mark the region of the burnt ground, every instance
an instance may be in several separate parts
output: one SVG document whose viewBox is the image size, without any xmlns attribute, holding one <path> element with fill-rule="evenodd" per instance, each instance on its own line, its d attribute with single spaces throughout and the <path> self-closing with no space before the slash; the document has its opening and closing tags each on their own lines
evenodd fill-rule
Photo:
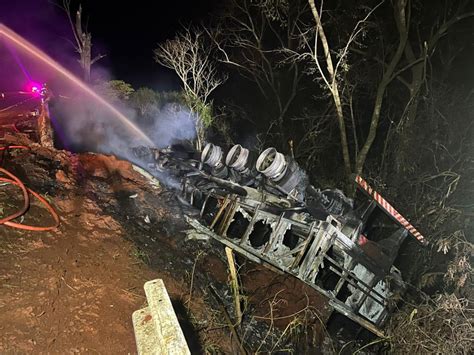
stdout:
<svg viewBox="0 0 474 355">
<path fill-rule="evenodd" d="M 21 178 L 27 186 L 47 197 L 60 215 L 61 225 L 56 232 L 24 232 L 0 225 L 0 353 L 34 352 L 45 353 L 95 352 L 102 353 L 135 353 L 135 345 L 131 314 L 145 304 L 143 284 L 150 279 L 163 278 L 193 353 L 233 353 L 238 351 L 237 340 L 232 336 L 224 312 L 234 319 L 232 292 L 228 284 L 227 264 L 223 246 L 215 241 L 187 240 L 185 232 L 188 228 L 182 215 L 197 213 L 178 203 L 173 191 L 153 186 L 128 163 L 109 156 L 90 154 L 74 154 L 63 151 L 49 150 L 27 142 L 33 149 L 20 157 L 14 153 L 3 161 L 3 166 Z M 325 299 L 313 290 L 294 278 L 273 272 L 237 256 L 244 297 L 243 307 L 245 311 L 242 325 L 236 329 L 247 351 L 286 351 L 315 353 L 320 351 L 325 337 L 324 323 L 330 314 Z M 18 190 L 11 186 L 1 186 L 0 191 L 1 215 L 6 215 L 21 203 Z M 23 222 L 43 225 L 52 222 L 46 211 L 33 204 Z M 210 285 L 216 290 L 217 296 L 210 291 Z"/>
</svg>

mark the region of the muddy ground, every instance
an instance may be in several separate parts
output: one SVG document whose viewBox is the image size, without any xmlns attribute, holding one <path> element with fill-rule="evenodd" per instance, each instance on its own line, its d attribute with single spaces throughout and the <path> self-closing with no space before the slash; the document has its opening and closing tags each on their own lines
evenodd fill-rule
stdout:
<svg viewBox="0 0 474 355">
<path fill-rule="evenodd" d="M 32 150 L 19 156 L 14 153 L 3 160 L 3 166 L 18 176 L 31 188 L 47 197 L 60 215 L 61 225 L 56 232 L 24 232 L 0 225 L 0 353 L 32 352 L 37 353 L 135 353 L 135 345 L 131 313 L 145 305 L 143 285 L 148 279 L 163 278 L 193 353 L 237 353 L 241 341 L 247 352 L 268 351 L 319 352 L 325 340 L 324 324 L 330 313 L 325 299 L 313 290 L 292 277 L 277 274 L 237 256 L 242 286 L 244 315 L 242 324 L 236 329 L 240 339 L 233 337 L 226 314 L 234 321 L 232 293 L 228 283 L 228 272 L 223 246 L 212 240 L 188 240 L 185 231 L 190 228 L 185 224 L 183 216 L 197 213 L 178 202 L 172 190 L 155 186 L 133 169 L 130 163 L 108 156 L 92 154 L 74 154 L 63 151 L 49 150 L 28 142 Z M 0 199 L 3 216 L 21 203 L 18 190 L 11 186 L 1 186 Z M 45 210 L 33 204 L 23 223 L 42 224 L 52 223 Z"/>
</svg>

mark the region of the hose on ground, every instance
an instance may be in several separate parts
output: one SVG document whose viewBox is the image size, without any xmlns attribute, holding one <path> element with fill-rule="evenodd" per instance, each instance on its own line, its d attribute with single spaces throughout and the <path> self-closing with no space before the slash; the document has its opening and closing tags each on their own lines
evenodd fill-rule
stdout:
<svg viewBox="0 0 474 355">
<path fill-rule="evenodd" d="M 42 196 L 25 186 L 19 178 L 5 169 L 0 167 L 0 173 L 8 177 L 0 177 L 0 182 L 15 185 L 21 189 L 23 197 L 23 206 L 17 211 L 8 216 L 0 218 L 0 224 L 19 229 L 31 231 L 48 231 L 56 229 L 60 223 L 59 217 L 52 206 Z M 22 216 L 26 213 L 30 206 L 30 198 L 29 194 L 33 195 L 37 199 L 44 205 L 54 219 L 54 224 L 50 226 L 35 226 L 14 222 L 13 220 Z M 0 151 L 12 149 L 29 149 L 29 147 L 23 146 L 7 146 L 5 147 L 0 147 Z"/>
<path fill-rule="evenodd" d="M 17 177 L 6 170 L 0 167 L 0 172 L 9 177 L 9 178 L 0 177 L 0 181 L 9 183 L 17 185 L 22 190 L 23 196 L 23 207 L 16 212 L 6 217 L 0 219 L 0 224 L 4 224 L 9 222 L 9 221 L 19 217 L 25 214 L 29 207 L 29 196 L 28 191 L 22 182 Z"/>
</svg>

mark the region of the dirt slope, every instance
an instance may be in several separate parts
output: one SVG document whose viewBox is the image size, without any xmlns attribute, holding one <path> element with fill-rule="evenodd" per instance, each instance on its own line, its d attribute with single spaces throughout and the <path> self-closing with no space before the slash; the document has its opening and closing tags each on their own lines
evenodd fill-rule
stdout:
<svg viewBox="0 0 474 355">
<path fill-rule="evenodd" d="M 134 353 L 135 346 L 131 316 L 133 311 L 144 305 L 143 282 L 158 277 L 164 278 L 172 298 L 178 297 L 187 290 L 165 274 L 154 271 L 144 263 L 145 255 L 127 237 L 127 232 L 112 214 L 114 205 L 118 205 L 118 199 L 127 198 L 139 191 L 142 196 L 147 189 L 147 181 L 131 169 L 131 164 L 110 157 L 91 155 L 76 155 L 35 147 L 33 152 L 10 157 L 3 165 L 18 175 L 27 185 L 46 196 L 56 208 L 61 218 L 61 225 L 56 232 L 24 232 L 0 225 L 0 353 L 19 352 L 61 353 L 82 352 L 117 353 Z M 14 187 L 4 186 L 0 191 L 0 199 L 5 213 L 21 204 L 20 195 Z M 33 204 L 23 223 L 46 225 L 52 220 L 43 209 Z"/>
<path fill-rule="evenodd" d="M 99 207 L 95 201 L 87 196 L 87 186 L 76 186 L 80 173 L 74 177 L 74 169 L 80 169 L 80 161 L 74 156 L 63 153 L 57 163 L 51 152 L 39 149 L 38 153 L 29 156 L 18 165 L 15 157 L 5 164 L 29 185 L 48 196 L 61 216 L 61 226 L 57 232 L 23 232 L 0 225 L 0 352 L 49 352 L 53 353 L 83 351 L 106 353 L 134 352 L 135 348 L 132 325 L 130 319 L 131 313 L 144 304 L 143 282 L 158 276 L 141 262 L 132 243 L 124 239 L 122 226 Z M 24 222 L 40 224 L 50 223 L 49 217 L 39 208 L 33 205 Z M 16 204 L 17 191 L 10 187 L 1 189 L 1 200 Z M 57 180 L 52 179 L 50 168 L 59 163 L 70 171 L 56 170 Z"/>
<path fill-rule="evenodd" d="M 45 196 L 56 208 L 61 218 L 61 224 L 57 232 L 23 232 L 0 225 L 0 353 L 34 352 L 47 353 L 97 352 L 102 353 L 135 353 L 135 347 L 131 316 L 132 312 L 144 305 L 143 282 L 158 277 L 164 279 L 190 347 L 197 353 L 234 353 L 238 347 L 230 332 L 217 300 L 209 293 L 209 284 L 217 290 L 231 317 L 233 301 L 228 282 L 226 263 L 222 245 L 214 241 L 187 241 L 184 231 L 188 228 L 183 221 L 183 213 L 192 214 L 177 202 L 173 192 L 153 186 L 128 163 L 109 156 L 90 154 L 73 154 L 63 151 L 49 150 L 27 142 L 33 149 L 26 153 L 13 153 L 2 162 L 4 166 L 19 177 L 31 188 Z M 321 323 L 328 315 L 324 300 L 315 291 L 290 277 L 276 274 L 238 257 L 246 302 L 244 323 L 239 331 L 248 350 L 285 348 L 287 341 L 302 342 L 305 349 L 311 344 L 321 344 Z M 18 192 L 13 186 L 1 186 L 0 201 L 5 215 L 21 203 Z M 52 221 L 45 210 L 33 204 L 23 223 L 47 224 Z M 269 318 L 270 311 L 275 320 Z"/>
</svg>

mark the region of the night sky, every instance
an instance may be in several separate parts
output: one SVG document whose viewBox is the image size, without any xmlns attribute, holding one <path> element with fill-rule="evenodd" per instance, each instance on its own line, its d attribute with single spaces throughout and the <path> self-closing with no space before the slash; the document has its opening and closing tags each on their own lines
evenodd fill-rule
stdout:
<svg viewBox="0 0 474 355">
<path fill-rule="evenodd" d="M 82 0 L 83 16 L 88 22 L 88 28 L 92 35 L 94 52 L 106 53 L 107 57 L 99 62 L 100 69 L 107 72 L 112 78 L 125 80 L 135 87 L 146 86 L 159 90 L 178 89 L 178 80 L 172 72 L 158 65 L 153 58 L 153 51 L 160 42 L 173 37 L 179 30 L 182 24 L 195 23 L 209 20 L 216 7 L 217 0 L 203 0 L 199 1 L 185 0 L 168 2 L 139 0 L 110 2 L 93 0 Z M 54 4 L 61 4 L 63 0 L 20 0 L 12 1 L 0 0 L 0 21 L 37 45 L 77 74 L 80 66 L 75 62 L 75 52 L 68 40 L 72 40 L 72 34 L 67 22 L 66 13 Z M 72 1 L 72 7 L 76 9 L 79 1 Z"/>
<path fill-rule="evenodd" d="M 96 40 L 106 49 L 109 57 L 108 63 L 118 77 L 135 85 L 148 85 L 163 89 L 167 82 L 174 77 L 173 73 L 160 67 L 153 59 L 153 51 L 159 42 L 172 38 L 182 25 L 192 22 L 206 21 L 213 9 L 214 0 L 154 1 L 148 1 L 144 0 L 116 2 L 110 7 L 109 2 L 89 0 L 83 1 L 85 13 L 89 13 L 91 31 Z"/>
<path fill-rule="evenodd" d="M 82 2 L 84 19 L 88 21 L 88 28 L 93 37 L 93 54 L 106 52 L 107 56 L 95 65 L 96 75 L 105 73 L 107 78 L 123 80 L 132 84 L 135 88 L 147 86 L 156 90 L 175 90 L 179 88 L 179 81 L 173 72 L 157 64 L 153 58 L 153 51 L 159 43 L 171 38 L 179 31 L 183 24 L 206 22 L 218 15 L 219 9 L 225 2 L 214 0 L 149 1 L 145 0 L 123 1 L 71 0 L 73 10 Z M 57 6 L 64 0 L 0 0 L 0 21 L 44 50 L 62 64 L 80 76 L 81 72 L 77 60 L 78 56 L 70 42 L 73 38 L 65 12 Z M 471 56 L 462 55 L 459 59 L 461 63 L 458 67 L 465 68 L 471 65 Z M 463 80 L 467 77 L 464 69 L 457 80 Z M 464 21 L 460 26 L 467 26 L 468 21 Z M 473 50 L 467 44 L 467 50 Z M 473 75 L 472 69 L 469 78 Z"/>
</svg>

